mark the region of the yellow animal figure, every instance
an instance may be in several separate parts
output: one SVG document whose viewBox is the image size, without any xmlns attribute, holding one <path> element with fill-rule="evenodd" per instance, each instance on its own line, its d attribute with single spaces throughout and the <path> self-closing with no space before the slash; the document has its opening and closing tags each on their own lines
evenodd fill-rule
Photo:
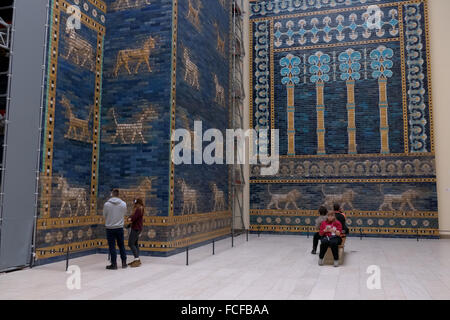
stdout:
<svg viewBox="0 0 450 320">
<path fill-rule="evenodd" d="M 108 5 L 108 10 L 117 10 L 115 11 L 130 9 L 134 9 L 143 7 L 151 4 L 151 0 L 117 0 L 114 2 L 109 6 Z"/>
<path fill-rule="evenodd" d="M 157 116 L 156 110 L 149 108 L 144 111 L 141 115 L 136 123 L 132 123 L 124 124 L 119 123 L 114 109 L 112 109 L 113 116 L 116 128 L 116 132 L 110 143 L 115 144 L 118 137 L 120 136 L 123 144 L 136 144 L 136 137 L 139 136 L 142 144 L 146 144 L 147 142 L 143 135 L 144 125 L 144 121 L 147 119 L 155 120 Z M 126 140 L 127 137 L 129 141 Z"/>
<path fill-rule="evenodd" d="M 127 204 L 127 209 L 130 214 L 133 207 L 133 201 L 137 198 L 141 199 L 145 205 L 147 199 L 151 197 L 150 193 L 151 193 L 153 186 L 153 182 L 158 178 L 154 177 L 151 178 L 145 177 L 138 187 L 134 188 L 126 189 L 119 189 L 120 198 Z M 148 214 L 150 210 L 145 210 L 146 214 Z"/>
<path fill-rule="evenodd" d="M 225 106 L 225 91 L 223 87 L 223 86 L 220 85 L 219 80 L 217 75 L 214 75 L 214 81 L 216 89 L 216 91 L 215 102 L 216 102 L 223 107 Z"/>
<path fill-rule="evenodd" d="M 87 142 L 90 142 L 89 122 L 92 114 L 93 108 L 91 105 L 90 110 L 87 120 L 77 118 L 72 111 L 72 106 L 69 100 L 64 96 L 63 96 L 61 100 L 61 104 L 66 108 L 66 115 L 69 120 L 69 128 L 64 138 L 70 139 Z"/>
<path fill-rule="evenodd" d="M 285 203 L 285 205 L 284 210 L 288 210 L 290 204 L 292 204 L 295 209 L 299 210 L 297 203 L 298 199 L 300 199 L 302 195 L 299 191 L 295 189 L 286 194 L 272 194 L 270 190 L 270 185 L 268 185 L 268 192 L 271 197 L 271 200 L 267 207 L 267 210 L 271 210 L 274 205 L 276 210 L 281 210 L 279 206 L 280 203 Z"/>
<path fill-rule="evenodd" d="M 183 57 L 185 65 L 185 72 L 184 79 L 187 83 L 193 87 L 198 90 L 200 90 L 199 75 L 199 69 L 197 65 L 191 60 L 188 49 L 184 47 L 183 53 L 184 51 Z"/>
<path fill-rule="evenodd" d="M 68 36 L 67 42 L 68 44 L 68 52 L 64 59 L 69 60 L 73 54 L 75 58 L 74 59 L 75 63 L 81 67 L 85 67 L 86 63 L 89 62 L 89 70 L 93 71 L 95 67 L 95 54 L 93 46 L 86 40 L 78 34 L 76 32 L 74 28 L 66 27 L 66 32 Z"/>
<path fill-rule="evenodd" d="M 60 218 L 64 212 L 65 207 L 68 206 L 70 212 L 70 216 L 74 215 L 72 209 L 70 202 L 75 200 L 77 203 L 77 209 L 74 216 L 77 216 L 81 207 L 84 206 L 84 215 L 87 216 L 87 207 L 86 202 L 87 198 L 86 196 L 87 194 L 85 189 L 81 188 L 71 188 L 68 183 L 66 179 L 60 176 L 57 181 L 58 185 L 57 190 L 61 190 L 61 195 L 62 203 L 59 215 Z"/>
<path fill-rule="evenodd" d="M 115 70 L 114 71 L 114 75 L 117 77 L 121 67 L 124 66 L 130 76 L 132 73 L 129 64 L 132 63 L 137 63 L 133 74 L 137 74 L 142 63 L 145 63 L 149 72 L 153 72 L 150 65 L 150 55 L 152 54 L 152 50 L 156 47 L 156 39 L 150 36 L 144 43 L 141 48 L 137 49 L 130 49 L 120 50 L 117 57 Z"/>
<path fill-rule="evenodd" d="M 182 201 L 183 205 L 182 210 L 182 215 L 186 214 L 190 214 L 197 213 L 198 211 L 197 205 L 198 195 L 196 190 L 189 188 L 185 181 L 183 179 L 179 179 L 179 182 L 183 196 Z"/>
<path fill-rule="evenodd" d="M 393 204 L 400 204 L 400 208 L 398 209 L 403 212 L 407 204 L 412 211 L 417 211 L 412 202 L 417 198 L 419 197 L 419 195 L 417 191 L 413 190 L 408 190 L 401 194 L 388 194 L 384 195 L 384 199 L 383 203 L 379 206 L 379 211 L 382 211 L 387 208 L 388 210 L 395 211 Z"/>
<path fill-rule="evenodd" d="M 212 183 L 211 186 L 212 192 L 213 190 L 214 207 L 213 211 L 220 211 L 225 210 L 225 201 L 224 192 L 218 188 L 216 183 Z"/>
<path fill-rule="evenodd" d="M 225 41 L 220 35 L 220 30 L 218 25 L 217 22 L 213 24 L 216 30 L 217 38 L 217 46 L 216 48 L 219 53 L 223 56 L 225 56 Z"/>
<path fill-rule="evenodd" d="M 356 195 L 356 194 L 353 190 L 349 189 L 345 190 L 342 194 L 326 194 L 324 188 L 324 186 L 322 186 L 322 192 L 325 198 L 323 205 L 329 209 L 333 208 L 334 204 L 340 204 L 341 209 L 344 210 L 344 208 L 347 204 L 349 206 L 351 210 L 354 210 L 353 202 Z"/>
<path fill-rule="evenodd" d="M 201 1 L 199 0 L 198 0 L 198 4 L 197 8 L 194 7 L 192 3 L 192 0 L 189 0 L 188 3 L 189 8 L 188 9 L 187 19 L 191 22 L 198 31 L 200 31 L 201 27 L 200 20 L 200 11 L 202 7 Z"/>
<path fill-rule="evenodd" d="M 126 7 L 130 8 L 132 5 L 131 3 L 130 5 L 130 0 L 121 0 L 117 0 L 113 5 L 117 7 L 120 7 L 126 5 Z M 134 6 L 137 7 L 141 5 L 146 5 L 144 4 L 151 5 L 150 0 L 135 0 Z M 133 2 L 134 0 L 131 0 Z"/>
</svg>

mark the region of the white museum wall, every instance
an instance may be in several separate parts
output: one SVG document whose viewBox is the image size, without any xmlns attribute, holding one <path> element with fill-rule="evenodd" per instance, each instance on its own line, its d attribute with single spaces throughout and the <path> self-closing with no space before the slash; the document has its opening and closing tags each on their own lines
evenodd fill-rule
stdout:
<svg viewBox="0 0 450 320">
<path fill-rule="evenodd" d="M 434 109 L 435 136 L 436 150 L 436 159 L 438 183 L 439 218 L 441 230 L 448 230 L 440 233 L 444 235 L 450 235 L 450 140 L 450 77 L 450 37 L 449 33 L 450 7 L 450 0 L 429 0 L 429 16 L 431 47 L 432 79 L 432 93 Z"/>
</svg>

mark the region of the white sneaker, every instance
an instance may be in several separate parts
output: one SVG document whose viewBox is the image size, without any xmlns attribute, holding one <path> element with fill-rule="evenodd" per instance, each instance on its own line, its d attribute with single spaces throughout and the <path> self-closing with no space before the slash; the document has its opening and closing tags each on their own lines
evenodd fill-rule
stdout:
<svg viewBox="0 0 450 320">
<path fill-rule="evenodd" d="M 334 262 L 334 267 L 339 267 L 339 262 L 340 261 L 336 260 Z"/>
<path fill-rule="evenodd" d="M 320 265 L 318 266 L 323 266 L 323 259 L 319 259 L 318 264 Z"/>
</svg>

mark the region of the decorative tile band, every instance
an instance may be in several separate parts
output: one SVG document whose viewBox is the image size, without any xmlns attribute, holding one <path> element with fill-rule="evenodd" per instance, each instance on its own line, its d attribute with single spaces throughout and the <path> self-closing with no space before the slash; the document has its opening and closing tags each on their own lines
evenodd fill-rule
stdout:
<svg viewBox="0 0 450 320">
<path fill-rule="evenodd" d="M 144 241 L 140 241 L 140 250 L 150 252 L 168 252 L 173 251 L 177 249 L 184 248 L 213 239 L 228 235 L 231 233 L 231 228 L 223 228 L 223 229 L 208 233 L 199 235 L 198 236 L 177 241 L 162 242 Z M 100 248 L 105 249 L 109 247 L 104 243 Z"/>
<path fill-rule="evenodd" d="M 410 177 L 417 176 L 424 177 L 429 176 L 436 177 L 436 172 L 435 159 L 431 156 L 419 157 L 415 158 L 411 157 L 386 158 L 374 157 L 346 159 L 329 159 L 325 158 L 312 160 L 290 159 L 281 159 L 278 173 L 272 178 L 285 178 L 292 177 L 299 178 L 338 177 L 353 177 L 357 176 L 378 177 Z M 260 177 L 261 165 L 255 165 L 251 167 L 251 177 L 256 178 Z"/>
<path fill-rule="evenodd" d="M 169 252 L 179 248 L 183 248 L 215 238 L 229 235 L 231 231 L 231 227 L 227 227 L 215 231 L 175 241 L 160 242 L 146 241 L 140 241 L 140 250 L 144 251 L 165 252 Z M 68 244 L 36 249 L 37 259 L 39 260 L 57 257 L 66 255 L 69 250 L 72 254 L 99 248 L 106 249 L 108 248 L 106 239 L 96 239 L 82 242 L 77 242 Z"/>
<path fill-rule="evenodd" d="M 144 216 L 144 226 L 170 226 L 187 224 L 227 218 L 231 216 L 231 211 L 225 211 L 223 212 L 214 212 L 181 216 L 166 217 L 148 216 Z M 38 230 L 46 230 L 58 228 L 60 229 L 84 226 L 97 225 L 104 226 L 104 218 L 100 215 L 96 215 L 94 216 L 89 216 L 58 218 L 46 218 L 38 219 L 37 226 Z"/>
<path fill-rule="evenodd" d="M 433 212 L 411 211 L 406 212 L 400 211 L 346 211 L 345 213 L 348 218 L 363 218 L 361 217 L 370 218 L 419 218 L 438 219 L 438 212 Z M 257 217 L 262 216 L 285 217 L 290 217 L 292 222 L 292 217 L 317 217 L 317 210 L 254 210 L 250 210 L 250 215 Z"/>
<path fill-rule="evenodd" d="M 269 46 L 269 24 L 266 22 L 261 22 L 259 23 L 255 23 L 255 29 L 254 31 L 255 35 L 254 48 L 255 52 L 254 63 L 254 73 L 255 85 L 254 89 L 255 95 L 254 102 L 256 106 L 255 114 L 256 122 L 254 129 L 259 130 L 270 129 L 270 81 Z M 260 152 L 265 153 L 267 152 L 269 141 L 259 138 L 259 144 Z"/>
<path fill-rule="evenodd" d="M 376 5 L 381 8 L 396 5 L 402 5 L 422 2 L 425 0 L 396 1 L 382 0 L 298 0 L 274 0 L 262 1 L 250 0 L 250 20 L 257 21 L 272 19 L 285 18 L 314 15 L 326 13 L 331 13 L 346 12 L 356 10 L 366 9 L 371 5 Z M 277 8 L 276 1 L 280 4 L 278 12 L 276 14 L 273 10 Z M 292 1 L 295 6 L 288 4 Z"/>
<path fill-rule="evenodd" d="M 305 11 L 307 10 L 327 8 L 333 8 L 342 6 L 352 6 L 360 4 L 375 4 L 380 2 L 380 0 L 279 0 L 257 1 L 250 0 L 250 17 L 252 18 L 270 15 L 278 15 L 283 13 L 301 10 Z"/>
<path fill-rule="evenodd" d="M 52 258 L 60 256 L 66 255 L 68 251 L 74 253 L 91 250 L 103 246 L 107 243 L 105 239 L 97 239 L 81 242 L 75 242 L 68 245 L 62 245 L 45 248 L 40 248 L 36 249 L 37 260 Z"/>
<path fill-rule="evenodd" d="M 436 183 L 438 179 L 434 178 L 429 178 L 407 179 L 409 178 L 401 179 L 364 179 L 356 178 L 354 179 L 312 179 L 294 180 L 296 179 L 288 180 L 251 180 L 250 183 L 257 184 L 288 184 L 286 183 L 296 184 L 301 183 L 312 184 L 333 183 L 331 184 L 344 183 L 373 183 L 377 184 L 382 183 Z"/>
<path fill-rule="evenodd" d="M 355 228 L 349 227 L 350 233 L 351 235 L 356 236 L 362 235 L 363 236 L 367 235 L 385 237 L 385 236 L 394 237 L 413 237 L 417 236 L 424 237 L 440 237 L 439 229 L 404 228 L 371 228 L 367 227 Z M 317 229 L 313 227 L 301 225 L 297 226 L 288 226 L 266 225 L 256 225 L 252 224 L 250 227 L 251 231 L 256 232 L 267 232 L 303 234 L 307 233 L 310 234 L 315 233 Z"/>
<path fill-rule="evenodd" d="M 410 130 L 411 152 L 424 152 L 428 151 L 427 140 L 428 139 L 426 127 L 428 122 L 425 116 L 425 111 L 427 108 L 425 97 L 426 89 L 424 84 L 425 76 L 423 70 L 425 62 L 422 55 L 423 49 L 423 45 L 421 39 L 423 35 L 423 31 L 421 23 L 422 17 L 419 12 L 420 4 L 413 4 L 404 6 L 406 47 L 408 90 L 409 116 Z"/>
<path fill-rule="evenodd" d="M 172 19 L 172 47 L 171 76 L 171 91 L 170 102 L 171 114 L 170 137 L 176 129 L 176 125 L 177 83 L 177 52 L 178 48 L 177 46 L 178 24 L 178 0 L 173 0 Z M 169 208 L 169 217 L 174 216 L 174 212 L 175 176 L 175 165 L 171 160 L 169 167 L 169 195 L 170 195 L 168 204 Z M 174 140 L 170 144 L 170 148 L 169 152 L 171 153 L 175 145 Z"/>
<path fill-rule="evenodd" d="M 291 47 L 297 44 L 304 46 L 308 44 L 313 45 L 320 43 L 327 43 L 331 42 L 335 39 L 339 43 L 347 40 L 351 42 L 360 40 L 367 40 L 372 38 L 397 37 L 399 33 L 398 8 L 386 8 L 386 20 L 381 22 L 381 27 L 378 31 L 370 29 L 368 22 L 369 17 L 366 13 L 366 8 L 357 13 L 353 12 L 345 16 L 340 14 L 333 20 L 330 15 L 320 16 L 315 16 L 310 19 L 300 18 L 302 19 L 276 20 L 274 34 L 275 37 L 274 42 L 276 48 L 285 47 Z"/>
</svg>

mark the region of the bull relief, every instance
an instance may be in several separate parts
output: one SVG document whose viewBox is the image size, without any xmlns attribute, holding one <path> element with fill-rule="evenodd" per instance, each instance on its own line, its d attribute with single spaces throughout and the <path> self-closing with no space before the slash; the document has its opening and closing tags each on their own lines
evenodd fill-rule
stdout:
<svg viewBox="0 0 450 320">
<path fill-rule="evenodd" d="M 216 183 L 212 183 L 210 184 L 213 195 L 213 201 L 214 205 L 213 210 L 214 212 L 218 211 L 222 211 L 225 210 L 226 206 L 225 203 L 225 199 L 224 192 L 218 188 L 217 184 Z"/>
<path fill-rule="evenodd" d="M 201 0 L 196 0 L 194 5 L 194 0 L 188 0 L 188 12 L 186 17 L 199 32 L 201 31 L 200 14 L 200 13 L 202 6 Z"/>
<path fill-rule="evenodd" d="M 109 7 L 108 5 L 108 10 L 113 11 L 119 11 L 133 9 L 137 9 L 142 8 L 151 4 L 151 0 L 115 0 Z"/>
<path fill-rule="evenodd" d="M 80 67 L 85 68 L 91 71 L 94 71 L 96 66 L 95 57 L 95 52 L 94 48 L 85 38 L 78 34 L 75 28 L 69 28 L 67 25 L 66 29 L 67 41 L 67 54 L 62 56 L 66 60 L 70 61 Z"/>
<path fill-rule="evenodd" d="M 74 107 L 71 103 L 67 97 L 63 96 L 61 100 L 61 104 L 65 107 L 65 114 L 69 121 L 68 130 L 64 137 L 68 139 L 74 140 L 82 142 L 92 143 L 92 139 L 91 132 L 89 128 L 89 125 L 93 110 L 93 106 L 89 106 L 89 114 L 87 118 L 83 119 L 77 118 L 73 112 Z"/>
<path fill-rule="evenodd" d="M 222 37 L 221 36 L 220 29 L 216 21 L 214 24 L 215 31 L 217 36 L 217 44 L 216 48 L 219 53 L 223 56 L 225 56 L 225 39 Z"/>
<path fill-rule="evenodd" d="M 180 186 L 182 194 L 182 210 L 181 215 L 192 214 L 198 213 L 198 208 L 197 204 L 198 200 L 198 191 L 192 188 L 186 183 L 184 179 L 180 179 L 179 178 L 178 183 Z"/>
<path fill-rule="evenodd" d="M 156 39 L 150 35 L 143 43 L 141 47 L 134 49 L 128 49 L 120 50 L 117 56 L 116 63 L 114 71 L 114 76 L 117 77 L 119 76 L 119 72 L 123 69 L 127 70 L 128 75 L 137 74 L 140 72 L 141 65 L 145 64 L 146 68 L 149 73 L 153 71 L 150 64 L 150 57 L 153 53 L 156 46 Z M 134 65 L 134 70 L 132 71 L 129 64 Z"/>
<path fill-rule="evenodd" d="M 192 87 L 197 90 L 200 90 L 200 81 L 199 83 L 200 74 L 198 66 L 192 61 L 190 55 L 189 50 L 185 47 L 183 50 L 183 60 L 185 67 L 184 81 L 186 82 Z"/>
<path fill-rule="evenodd" d="M 215 97 L 214 101 L 221 106 L 224 107 L 226 106 L 225 94 L 225 90 L 223 86 L 220 83 L 217 75 L 215 73 L 214 75 L 215 93 Z"/>
<path fill-rule="evenodd" d="M 115 109 L 112 107 L 111 111 L 114 122 L 113 123 L 115 129 L 110 141 L 111 144 L 147 144 L 148 142 L 144 137 L 144 130 L 150 125 L 146 125 L 146 123 L 157 119 L 157 113 L 153 107 L 148 107 L 134 118 L 137 118 L 136 122 L 122 123 L 119 119 Z"/>
<path fill-rule="evenodd" d="M 126 189 L 119 189 L 120 197 L 127 205 L 128 214 L 132 214 L 132 209 L 134 205 L 134 200 L 138 198 L 141 199 L 146 206 L 145 214 L 148 215 L 153 210 L 147 205 L 147 201 L 152 198 L 153 184 L 157 177 L 145 177 L 140 183 L 137 187 Z"/>
<path fill-rule="evenodd" d="M 87 201 L 87 191 L 83 188 L 79 188 L 71 187 L 67 181 L 67 179 L 63 177 L 57 177 L 57 190 L 61 192 L 61 206 L 58 217 L 61 217 L 67 213 L 70 217 L 77 216 L 81 214 L 86 216 L 88 214 Z M 76 205 L 76 210 L 74 211 L 71 206 Z"/>
</svg>

